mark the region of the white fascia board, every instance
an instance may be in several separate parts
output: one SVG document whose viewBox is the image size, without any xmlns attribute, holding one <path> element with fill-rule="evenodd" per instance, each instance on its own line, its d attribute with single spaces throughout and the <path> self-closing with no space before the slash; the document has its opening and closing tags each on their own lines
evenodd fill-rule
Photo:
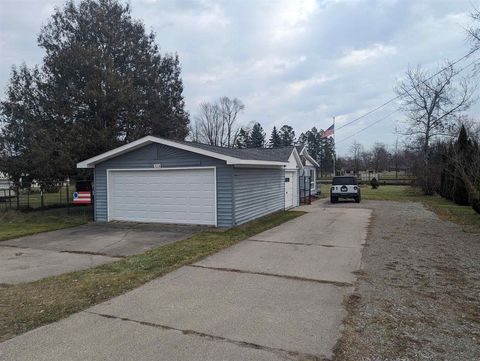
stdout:
<svg viewBox="0 0 480 361">
<path fill-rule="evenodd" d="M 235 163 L 234 168 L 273 168 L 277 169 L 279 168 L 286 169 L 289 163 L 273 164 L 273 162 L 270 162 L 270 163 L 266 165 L 264 164 L 254 164 L 250 163 L 246 164 L 236 164 Z"/>
<path fill-rule="evenodd" d="M 81 162 L 77 163 L 77 168 L 94 168 L 95 164 L 101 162 L 128 152 L 135 149 L 139 148 L 154 141 L 149 138 L 154 138 L 150 136 L 147 136 L 132 142 L 103 153 L 94 157 L 88 159 Z"/>
<path fill-rule="evenodd" d="M 297 165 L 299 169 L 303 169 L 303 164 L 301 160 L 301 158 L 295 147 L 294 146 L 292 154 L 293 153 L 295 158 L 297 162 Z"/>
<path fill-rule="evenodd" d="M 284 162 L 267 161 L 255 160 L 246 160 L 224 155 L 206 150 L 164 139 L 151 136 L 147 136 L 145 137 L 130 143 L 106 152 L 81 162 L 77 164 L 77 168 L 94 168 L 95 164 L 112 158 L 143 146 L 150 143 L 157 143 L 188 151 L 199 154 L 218 159 L 223 160 L 230 165 L 244 164 L 247 165 L 263 165 L 267 166 L 274 165 L 283 166 L 287 164 Z"/>
<path fill-rule="evenodd" d="M 303 154 L 314 166 L 319 167 L 321 166 L 309 155 L 307 151 L 302 151 Z"/>
</svg>

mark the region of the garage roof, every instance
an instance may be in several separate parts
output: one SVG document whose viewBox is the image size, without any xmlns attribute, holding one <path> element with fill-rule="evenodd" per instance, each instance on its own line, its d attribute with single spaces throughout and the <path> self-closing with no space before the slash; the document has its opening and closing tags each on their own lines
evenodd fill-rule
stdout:
<svg viewBox="0 0 480 361">
<path fill-rule="evenodd" d="M 241 165 L 286 166 L 289 158 L 296 147 L 292 146 L 275 148 L 250 148 L 242 149 L 213 146 L 194 142 L 173 140 L 151 136 L 147 136 L 140 139 L 117 148 L 81 162 L 77 164 L 77 168 L 92 168 L 97 164 L 120 155 L 152 143 L 157 143 L 189 151 L 195 153 L 223 160 L 228 164 Z"/>
<path fill-rule="evenodd" d="M 178 143 L 190 145 L 198 148 L 241 159 L 250 160 L 259 160 L 270 161 L 287 162 L 295 146 L 289 146 L 274 148 L 229 148 L 209 145 L 200 143 L 184 141 L 174 141 Z"/>
</svg>

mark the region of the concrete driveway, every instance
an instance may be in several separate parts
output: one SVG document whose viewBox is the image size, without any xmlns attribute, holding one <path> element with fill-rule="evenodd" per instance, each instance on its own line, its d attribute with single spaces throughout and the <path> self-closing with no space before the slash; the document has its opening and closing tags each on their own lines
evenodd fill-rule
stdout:
<svg viewBox="0 0 480 361">
<path fill-rule="evenodd" d="M 118 260 L 123 257 L 143 252 L 150 249 L 186 238 L 206 227 L 131 223 L 118 223 L 95 223 L 49 232 L 19 238 L 0 242 L 0 283 L 8 284 L 31 281 L 54 275 L 83 269 Z"/>
<path fill-rule="evenodd" d="M 329 358 L 342 329 L 342 321 L 346 314 L 342 301 L 353 291 L 354 272 L 360 268 L 361 255 L 371 211 L 364 209 L 350 209 L 326 208 L 319 202 L 307 208 L 308 214 L 251 238 L 190 266 L 186 266 L 123 295 L 79 313 L 57 323 L 40 328 L 0 344 L 0 360 L 136 360 L 140 361 L 169 360 L 300 360 Z"/>
</svg>

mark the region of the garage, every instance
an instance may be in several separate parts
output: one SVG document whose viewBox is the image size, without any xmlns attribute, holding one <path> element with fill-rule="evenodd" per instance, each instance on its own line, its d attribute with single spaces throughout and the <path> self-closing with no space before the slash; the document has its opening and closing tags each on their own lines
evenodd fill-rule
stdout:
<svg viewBox="0 0 480 361">
<path fill-rule="evenodd" d="M 144 222 L 190 224 L 209 225 L 216 225 L 215 174 L 215 168 L 181 168 L 183 169 L 113 170 L 108 170 L 108 220 Z"/>
<path fill-rule="evenodd" d="M 95 221 L 100 222 L 122 221 L 179 224 L 194 224 L 221 227 L 232 227 L 280 210 L 288 209 L 299 204 L 298 175 L 304 166 L 295 146 L 272 148 L 228 148 L 187 141 L 167 139 L 151 136 L 147 136 L 76 164 L 78 168 L 92 169 L 94 181 L 94 209 Z"/>
</svg>

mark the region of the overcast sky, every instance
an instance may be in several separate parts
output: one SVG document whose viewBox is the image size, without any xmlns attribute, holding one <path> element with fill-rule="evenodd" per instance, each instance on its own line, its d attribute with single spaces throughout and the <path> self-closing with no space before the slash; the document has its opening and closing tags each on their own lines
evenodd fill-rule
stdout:
<svg viewBox="0 0 480 361">
<path fill-rule="evenodd" d="M 180 56 L 187 108 L 193 118 L 196 114 L 199 102 L 213 100 L 224 95 L 241 99 L 247 107 L 241 122 L 247 123 L 253 120 L 260 122 L 268 133 L 274 125 L 290 124 L 298 134 L 313 127 L 325 129 L 331 125 L 332 117 L 336 116 L 338 127 L 394 96 L 393 87 L 409 65 L 420 65 L 433 70 L 439 61 L 459 58 L 470 50 L 464 28 L 469 24 L 473 1 L 467 0 L 424 1 L 416 0 L 347 1 L 339 0 L 274 1 L 244 0 L 233 1 L 149 0 L 131 0 L 133 16 L 143 21 L 147 29 L 154 31 L 162 52 L 177 52 Z M 0 89 L 3 96 L 12 65 L 25 62 L 29 65 L 40 64 L 43 54 L 35 43 L 41 25 L 47 21 L 55 6 L 63 5 L 63 0 L 0 0 Z M 355 138 L 367 148 L 377 140 L 391 145 L 395 141 L 394 128 L 402 114 L 396 113 L 354 137 L 348 138 L 354 133 L 392 112 L 396 106 L 392 105 L 336 132 L 339 154 L 345 154 Z M 475 106 L 470 112 L 473 117 L 478 115 L 479 107 Z"/>
</svg>

